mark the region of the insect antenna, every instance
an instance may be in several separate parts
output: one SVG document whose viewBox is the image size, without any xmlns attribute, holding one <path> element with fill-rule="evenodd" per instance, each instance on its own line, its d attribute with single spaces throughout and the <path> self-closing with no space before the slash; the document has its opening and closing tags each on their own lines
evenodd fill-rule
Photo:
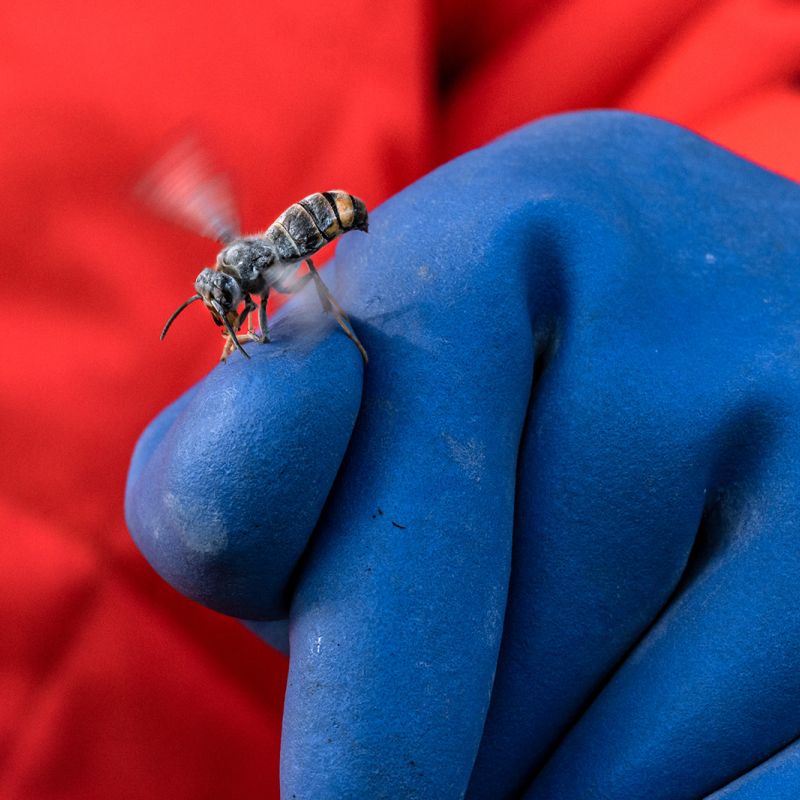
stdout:
<svg viewBox="0 0 800 800">
<path fill-rule="evenodd" d="M 212 301 L 212 305 L 219 316 L 229 336 L 235 345 L 246 358 L 251 358 L 245 350 L 236 335 L 236 333 L 233 329 L 222 308 L 216 301 Z"/>
<path fill-rule="evenodd" d="M 173 322 L 177 317 L 187 306 L 196 301 L 202 299 L 200 294 L 196 294 L 191 297 L 178 307 L 178 308 L 168 319 L 160 335 L 160 340 L 163 340 Z"/>
</svg>

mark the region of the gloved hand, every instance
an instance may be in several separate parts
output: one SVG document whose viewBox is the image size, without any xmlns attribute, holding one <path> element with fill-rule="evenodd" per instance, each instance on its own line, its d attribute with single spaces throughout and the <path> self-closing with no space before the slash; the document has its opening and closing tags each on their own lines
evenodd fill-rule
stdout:
<svg viewBox="0 0 800 800">
<path fill-rule="evenodd" d="M 338 249 L 334 289 L 371 357 L 365 370 L 353 344 L 316 309 L 290 303 L 272 327 L 272 345 L 248 345 L 251 362 L 236 354 L 155 419 L 136 448 L 128 485 L 127 514 L 131 532 L 151 564 L 179 590 L 212 608 L 250 620 L 289 620 L 291 658 L 282 744 L 282 793 L 288 798 L 492 798 L 653 800 L 704 797 L 770 758 L 800 733 L 800 189 L 675 126 L 618 112 L 549 118 L 450 163 L 393 198 L 371 216 L 370 234 L 348 234 Z M 798 797 L 800 759 L 789 749 L 718 795 L 729 799 Z M 253 624 L 267 638 L 280 634 L 281 622 Z"/>
</svg>

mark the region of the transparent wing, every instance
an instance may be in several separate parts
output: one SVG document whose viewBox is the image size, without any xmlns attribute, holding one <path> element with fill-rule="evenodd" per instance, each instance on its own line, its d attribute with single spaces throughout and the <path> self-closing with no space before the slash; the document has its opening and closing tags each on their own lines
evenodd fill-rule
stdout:
<svg viewBox="0 0 800 800">
<path fill-rule="evenodd" d="M 230 181 L 227 175 L 216 167 L 208 153 L 201 144 L 197 136 L 191 136 L 183 139 L 164 154 L 143 177 L 136 188 L 137 195 L 161 216 L 202 235 L 227 243 L 239 235 L 240 227 Z"/>
</svg>

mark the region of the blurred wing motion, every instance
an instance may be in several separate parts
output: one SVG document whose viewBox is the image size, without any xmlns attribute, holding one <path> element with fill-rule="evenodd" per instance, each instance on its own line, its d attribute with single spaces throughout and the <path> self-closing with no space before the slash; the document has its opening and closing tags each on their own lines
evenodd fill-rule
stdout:
<svg viewBox="0 0 800 800">
<path fill-rule="evenodd" d="M 240 228 L 229 178 L 225 174 L 215 168 L 209 155 L 202 147 L 195 136 L 183 140 L 171 149 L 155 163 L 137 186 L 137 194 L 160 215 L 204 236 L 227 243 L 238 237 Z"/>
</svg>

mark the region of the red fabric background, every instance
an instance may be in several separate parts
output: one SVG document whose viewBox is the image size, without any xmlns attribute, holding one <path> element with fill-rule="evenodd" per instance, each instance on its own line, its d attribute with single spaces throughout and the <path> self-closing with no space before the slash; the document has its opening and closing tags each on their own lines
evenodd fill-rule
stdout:
<svg viewBox="0 0 800 800">
<path fill-rule="evenodd" d="M 774 169 L 800 178 L 798 67 L 800 63 L 800 6 L 781 0 L 623 0 L 497 1 L 411 0 L 390 11 L 368 0 L 341 0 L 334 4 L 244 0 L 224 10 L 197 3 L 121 0 L 106 4 L 34 1 L 0 6 L 0 251 L 3 255 L 3 309 L 6 335 L 0 413 L 4 466 L 0 478 L 0 799 L 277 798 L 277 765 L 285 663 L 237 624 L 184 601 L 152 574 L 128 539 L 121 514 L 128 456 L 138 433 L 155 412 L 213 365 L 220 345 L 204 314 L 187 313 L 160 347 L 157 332 L 216 247 L 148 216 L 131 198 L 130 187 L 166 138 L 187 123 L 200 128 L 237 178 L 246 227 L 262 228 L 298 196 L 342 185 L 374 205 L 441 161 L 540 115 L 581 107 L 615 106 L 653 113 L 683 123 Z"/>
</svg>

